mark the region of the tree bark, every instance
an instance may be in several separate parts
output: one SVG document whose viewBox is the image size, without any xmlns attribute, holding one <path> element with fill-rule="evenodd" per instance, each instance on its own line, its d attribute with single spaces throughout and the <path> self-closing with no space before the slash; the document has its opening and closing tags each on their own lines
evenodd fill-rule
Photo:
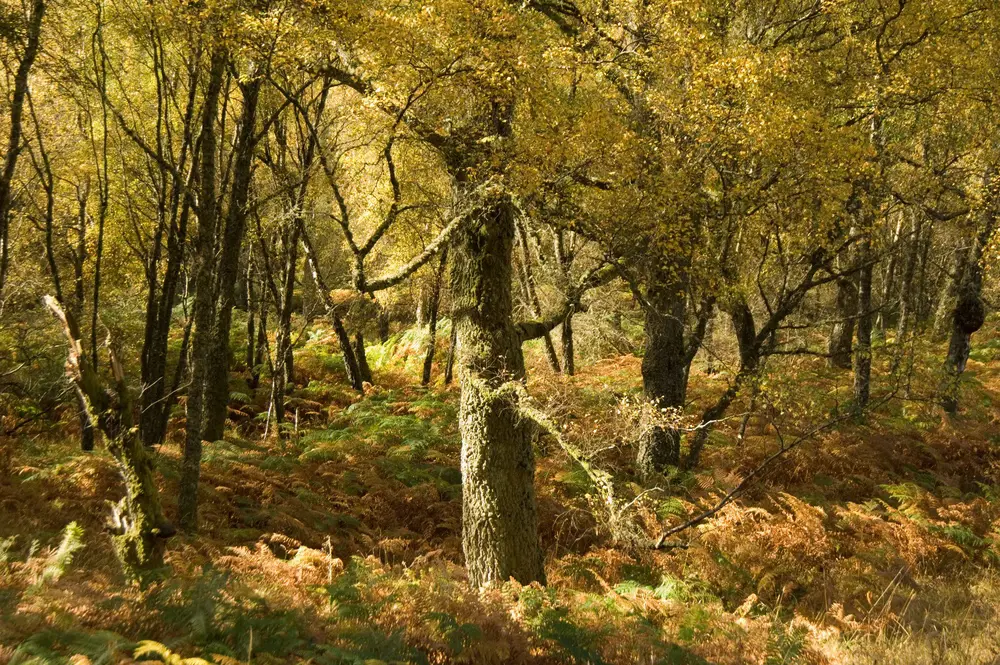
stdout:
<svg viewBox="0 0 1000 665">
<path fill-rule="evenodd" d="M 512 578 L 523 584 L 546 581 L 540 542 L 534 488 L 533 426 L 519 413 L 518 390 L 512 385 L 524 380 L 525 371 L 520 339 L 512 320 L 512 249 L 515 232 L 515 208 L 507 196 L 499 196 L 487 202 L 478 213 L 477 223 L 468 225 L 457 234 L 452 280 L 458 341 L 458 361 L 461 386 L 460 427 L 462 438 L 463 505 L 463 545 L 470 581 L 475 587 L 503 583 Z"/>
<path fill-rule="evenodd" d="M 451 329 L 449 339 L 449 346 L 444 373 L 444 382 L 445 386 L 449 386 L 453 381 L 454 362 L 456 356 L 457 334 L 457 327 L 455 323 L 454 311 L 452 314 Z"/>
<path fill-rule="evenodd" d="M 357 361 L 357 358 L 352 347 L 350 338 L 339 316 L 333 315 L 332 320 L 344 362 L 347 375 L 348 381 L 355 390 L 359 392 L 363 392 L 363 376 Z"/>
<path fill-rule="evenodd" d="M 112 507 L 111 524 L 115 551 L 128 578 L 141 583 L 145 581 L 149 572 L 162 566 L 165 541 L 174 534 L 174 529 L 164 517 L 155 480 L 154 460 L 151 453 L 143 444 L 133 423 L 133 406 L 120 362 L 112 352 L 111 363 L 115 380 L 114 393 L 105 387 L 100 376 L 82 351 L 82 342 L 78 327 L 72 315 L 66 313 L 54 298 L 46 297 L 46 305 L 61 324 L 69 346 L 69 358 L 67 362 L 67 375 L 83 396 L 86 407 L 103 432 L 108 448 L 115 460 L 125 485 L 125 496 Z"/>
<path fill-rule="evenodd" d="M 195 531 L 197 527 L 197 499 L 202 451 L 205 390 L 208 378 L 208 364 L 214 347 L 212 334 L 215 306 L 215 252 L 218 221 L 218 202 L 216 185 L 218 141 L 216 130 L 221 92 L 227 59 L 222 50 L 213 53 L 203 110 L 199 173 L 200 189 L 198 214 L 199 228 L 194 250 L 197 264 L 195 300 L 193 308 L 194 330 L 192 341 L 191 380 L 188 392 L 186 434 L 179 489 L 178 510 L 179 527 L 187 531 Z"/>
<path fill-rule="evenodd" d="M 957 301 L 951 317 L 952 329 L 944 369 L 945 378 L 941 393 L 942 406 L 948 414 L 955 415 L 958 410 L 960 384 L 971 350 L 971 335 L 981 329 L 986 320 L 986 306 L 982 299 L 983 279 L 983 256 L 996 228 L 998 198 L 996 192 L 998 177 L 992 168 L 984 178 L 987 208 L 981 214 L 978 231 L 968 252 L 962 271 L 962 278 L 956 289 Z"/>
<path fill-rule="evenodd" d="M 854 408 L 859 414 L 863 412 L 870 400 L 870 391 L 872 356 L 872 285 L 873 269 L 871 259 L 871 240 L 867 237 L 862 244 L 859 256 L 861 267 L 858 277 L 858 301 L 857 344 L 854 361 Z"/>
<path fill-rule="evenodd" d="M 430 299 L 430 312 L 429 327 L 427 339 L 427 347 L 424 360 L 421 384 L 428 387 L 431 381 L 431 376 L 436 349 L 437 331 L 439 316 L 442 285 L 447 267 L 447 260 L 448 250 L 446 247 L 442 252 L 441 258 Z"/>
<path fill-rule="evenodd" d="M 571 376 L 575 376 L 575 356 L 574 339 L 573 322 L 574 312 L 572 309 L 568 315 L 567 315 L 562 327 L 561 336 L 563 355 L 563 368 L 566 375 Z"/>
<path fill-rule="evenodd" d="M 8 140 L 0 176 L 0 296 L 4 288 L 9 262 L 9 231 L 10 215 L 13 202 L 13 180 L 22 146 L 21 138 L 23 113 L 29 90 L 29 76 L 40 48 L 41 27 L 47 4 L 44 0 L 33 0 L 27 27 L 25 49 L 18 64 L 13 83 L 13 92 L 10 103 Z"/>
<path fill-rule="evenodd" d="M 531 264 L 531 255 L 526 234 L 522 225 L 519 224 L 517 229 L 521 256 L 521 270 L 519 275 L 525 299 L 532 317 L 537 320 L 542 318 L 541 304 L 537 294 L 537 290 Z M 547 359 L 552 370 L 558 374 L 562 370 L 550 332 L 546 332 L 542 335 Z"/>
<path fill-rule="evenodd" d="M 367 360 L 365 341 L 362 332 L 357 332 L 355 338 L 354 353 L 357 363 L 363 388 L 363 383 L 374 384 L 373 375 Z"/>
<path fill-rule="evenodd" d="M 685 318 L 686 308 L 685 295 L 677 281 L 669 275 L 659 274 L 650 278 L 645 311 L 645 328 L 647 344 L 642 364 L 643 387 L 646 398 L 658 409 L 683 409 L 686 398 L 688 371 L 685 341 Z M 680 457 L 680 431 L 655 425 L 640 439 L 637 463 L 638 472 L 645 477 L 661 472 L 669 466 L 678 464 Z"/>
<path fill-rule="evenodd" d="M 828 344 L 829 363 L 831 367 L 842 369 L 852 369 L 853 343 L 858 311 L 858 302 L 859 290 L 857 281 L 849 277 L 844 277 L 836 281 L 837 293 L 835 312 L 835 321 L 832 328 Z"/>
<path fill-rule="evenodd" d="M 876 319 L 875 327 L 878 331 L 880 338 L 884 339 L 887 319 L 891 313 L 889 305 L 893 300 L 892 296 L 896 286 L 895 281 L 897 266 L 901 249 L 900 243 L 902 236 L 905 215 L 900 212 L 892 238 L 891 251 L 885 273 L 879 310 Z"/>
<path fill-rule="evenodd" d="M 251 71 L 252 80 L 240 86 L 243 100 L 239 131 L 234 151 L 233 180 L 229 206 L 219 257 L 216 291 L 218 299 L 213 348 L 209 361 L 205 394 L 203 440 L 213 441 L 221 439 L 224 433 L 229 403 L 230 335 L 233 308 L 235 303 L 235 285 L 239 268 L 239 255 L 246 230 L 254 151 L 256 144 L 256 122 L 259 96 L 264 80 Z"/>
</svg>

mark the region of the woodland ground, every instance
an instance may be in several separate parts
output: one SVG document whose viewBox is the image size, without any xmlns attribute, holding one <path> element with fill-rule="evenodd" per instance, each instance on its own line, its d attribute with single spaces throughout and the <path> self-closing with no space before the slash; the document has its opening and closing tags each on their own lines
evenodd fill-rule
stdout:
<svg viewBox="0 0 1000 665">
<path fill-rule="evenodd" d="M 117 497 L 120 485 L 108 453 L 81 454 L 69 411 L 58 421 L 20 431 L 0 445 L 0 663 L 129 663 L 139 641 L 152 640 L 146 659 L 180 662 L 178 654 L 221 663 L 762 663 L 995 663 L 1000 650 L 1000 393 L 1000 340 L 995 323 L 975 337 L 959 417 L 950 420 L 928 399 L 944 345 L 918 346 L 910 399 L 896 399 L 862 423 L 847 421 L 792 450 L 750 492 L 703 525 L 676 536 L 686 547 L 654 552 L 647 544 L 663 530 L 710 506 L 782 443 L 834 416 L 850 395 L 850 373 L 828 369 L 822 357 L 779 358 L 765 381 L 761 407 L 738 444 L 739 416 L 719 424 L 698 471 L 673 476 L 645 493 L 632 476 L 628 396 L 639 394 L 639 358 L 623 357 L 585 364 L 573 379 L 550 373 L 537 349 L 529 349 L 529 391 L 562 428 L 565 441 L 615 477 L 615 508 L 550 434 L 539 437 L 536 481 L 549 587 L 512 584 L 481 593 L 468 587 L 462 566 L 457 388 L 416 387 L 419 362 L 412 333 L 369 351 L 379 385 L 359 399 L 345 385 L 329 331 L 317 327 L 297 353 L 298 387 L 291 396 L 286 440 L 261 440 L 266 389 L 252 396 L 241 378 L 233 381 L 233 428 L 224 441 L 206 447 L 202 482 L 203 532 L 171 540 L 165 578 L 145 591 L 124 584 L 102 524 L 106 499 Z M 178 409 L 158 460 L 168 515 L 174 511 L 184 410 Z M 693 414 L 723 390 L 729 374 L 706 374 L 700 360 L 691 378 Z"/>
</svg>

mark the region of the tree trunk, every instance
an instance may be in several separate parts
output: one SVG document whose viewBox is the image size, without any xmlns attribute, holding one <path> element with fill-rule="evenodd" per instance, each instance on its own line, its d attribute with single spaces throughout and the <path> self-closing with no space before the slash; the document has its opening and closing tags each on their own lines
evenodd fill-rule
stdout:
<svg viewBox="0 0 1000 665">
<path fill-rule="evenodd" d="M 169 414 L 170 402 L 167 398 L 167 356 L 173 311 L 184 257 L 184 247 L 187 237 L 187 228 L 190 210 L 186 200 L 182 203 L 179 188 L 175 185 L 173 204 L 175 216 L 178 204 L 182 208 L 177 218 L 170 221 L 167 237 L 167 265 L 157 299 L 154 281 L 150 286 L 150 307 L 147 316 L 142 358 L 141 375 L 143 390 L 140 396 L 140 431 L 144 444 L 150 448 L 164 442 Z"/>
<path fill-rule="evenodd" d="M 229 402 L 230 336 L 232 313 L 235 302 L 235 286 L 239 265 L 239 258 L 248 218 L 248 205 L 256 140 L 256 123 L 259 95 L 264 80 L 254 72 L 249 72 L 253 79 L 241 86 L 243 104 L 237 140 L 234 149 L 233 181 L 228 212 L 219 255 L 217 291 L 218 300 L 214 334 L 214 347 L 210 356 L 204 407 L 204 430 L 202 436 L 204 440 L 213 441 L 223 438 Z"/>
<path fill-rule="evenodd" d="M 873 269 L 871 259 L 871 240 L 867 237 L 863 242 L 859 258 L 861 268 L 858 278 L 858 300 L 857 345 L 854 362 L 854 408 L 859 414 L 867 407 L 870 397 L 870 389 L 872 358 L 872 286 Z"/>
<path fill-rule="evenodd" d="M 478 222 L 457 233 L 452 279 L 461 386 L 460 427 L 462 438 L 463 512 L 463 545 L 470 582 L 475 586 L 501 584 L 512 578 L 523 584 L 546 581 L 540 542 L 534 488 L 533 426 L 519 412 L 518 388 L 525 374 L 521 343 L 513 322 L 511 285 L 515 211 L 511 200 L 503 195 L 489 202 L 477 213 Z"/>
<path fill-rule="evenodd" d="M 832 328 L 828 344 L 829 363 L 831 367 L 846 369 L 852 369 L 853 342 L 858 310 L 858 301 L 859 291 L 857 281 L 851 278 L 846 277 L 836 280 L 837 296 L 835 312 L 836 319 Z"/>
<path fill-rule="evenodd" d="M 519 275 L 525 300 L 528 305 L 531 316 L 538 321 L 542 319 L 541 305 L 537 293 L 533 272 L 531 268 L 531 255 L 526 234 L 522 225 L 518 225 L 517 231 L 521 253 L 521 270 Z M 559 374 L 562 370 L 550 333 L 546 332 L 543 336 L 543 340 L 547 359 L 552 370 Z"/>
<path fill-rule="evenodd" d="M 146 581 L 149 572 L 162 566 L 166 539 L 173 535 L 174 529 L 164 517 L 155 480 L 154 460 L 152 454 L 143 444 L 133 423 L 133 406 L 119 360 L 112 354 L 111 363 L 115 379 L 114 393 L 105 387 L 100 376 L 82 351 L 82 342 L 78 327 L 72 315 L 65 313 L 54 297 L 45 297 L 46 305 L 60 321 L 69 346 L 69 359 L 67 363 L 67 375 L 82 395 L 87 409 L 103 431 L 109 451 L 115 459 L 125 486 L 125 496 L 112 507 L 111 525 L 115 552 L 128 579 L 142 583 Z"/>
<path fill-rule="evenodd" d="M 642 364 L 642 373 L 645 396 L 657 409 L 682 410 L 685 403 L 688 377 L 685 340 L 685 296 L 676 279 L 661 273 L 648 279 L 649 286 L 645 311 L 645 328 L 647 344 Z M 661 472 L 669 466 L 678 464 L 680 457 L 680 431 L 655 425 L 640 439 L 637 463 L 638 472 L 645 477 Z"/>
<path fill-rule="evenodd" d="M 268 301 L 262 293 L 259 297 L 259 309 L 257 317 L 257 328 L 253 362 L 251 366 L 251 374 L 250 387 L 255 390 L 259 387 L 262 367 L 266 364 L 267 360 L 268 332 Z"/>
<path fill-rule="evenodd" d="M 449 338 L 449 348 L 444 371 L 444 382 L 445 386 L 449 386 L 453 381 L 453 377 L 454 363 L 456 355 L 457 333 L 457 327 L 455 321 L 455 316 L 453 311 L 451 323 L 451 330 Z"/>
<path fill-rule="evenodd" d="M 886 269 L 879 309 L 876 319 L 875 327 L 881 339 L 885 338 L 886 321 L 891 312 L 889 305 L 892 301 L 892 297 L 895 285 L 895 278 L 899 255 L 901 250 L 900 243 L 905 218 L 904 214 L 900 212 L 891 243 L 892 249 Z"/>
<path fill-rule="evenodd" d="M 197 265 L 195 301 L 193 306 L 194 332 L 192 341 L 191 378 L 187 404 L 186 435 L 179 487 L 178 514 L 180 528 L 189 531 L 197 530 L 197 497 L 201 463 L 205 389 L 208 378 L 208 365 L 213 349 L 212 331 L 215 306 L 215 251 L 218 220 L 218 201 L 216 188 L 218 143 L 216 129 L 220 98 L 227 59 L 221 50 L 213 53 L 203 112 L 201 147 L 201 162 L 199 168 L 200 191 L 198 212 L 199 228 L 194 249 Z"/>
<path fill-rule="evenodd" d="M 983 256 L 996 228 L 997 210 L 997 177 L 991 168 L 984 178 L 987 208 L 981 215 L 978 232 L 969 251 L 962 272 L 962 279 L 957 288 L 957 301 L 951 318 L 952 328 L 944 369 L 945 379 L 942 389 L 942 405 L 948 414 L 955 415 L 958 409 L 960 383 L 971 351 L 971 335 L 981 329 L 986 320 L 986 306 L 982 299 L 983 277 Z"/>
<path fill-rule="evenodd" d="M 388 342 L 390 335 L 390 328 L 391 320 L 389 312 L 384 306 L 380 305 L 377 319 L 378 325 L 378 334 L 380 343 L 384 344 Z"/>
<path fill-rule="evenodd" d="M 373 375 L 367 360 L 366 347 L 362 332 L 357 332 L 355 338 L 354 353 L 357 363 L 362 383 L 374 384 Z"/>
<path fill-rule="evenodd" d="M 352 387 L 359 392 L 363 392 L 363 377 L 356 356 L 352 347 L 350 338 L 339 316 L 333 315 L 332 320 L 342 354 L 344 362 L 348 380 Z"/>
<path fill-rule="evenodd" d="M 46 7 L 45 0 L 33 0 L 31 11 L 26 31 L 26 45 L 14 76 L 12 96 L 10 102 L 8 139 L 2 167 L 0 171 L 0 295 L 2 295 L 9 263 L 9 231 L 10 215 L 13 202 L 13 181 L 18 159 L 22 149 L 22 119 L 29 88 L 29 74 L 39 51 L 42 22 Z"/>
<path fill-rule="evenodd" d="M 932 337 L 936 342 L 947 338 L 952 326 L 953 313 L 959 297 L 959 293 L 969 261 L 970 248 L 964 245 L 968 240 L 963 237 L 954 251 L 951 269 L 946 272 L 937 299 L 932 333 Z"/>
<path fill-rule="evenodd" d="M 933 304 L 932 299 L 928 297 L 928 280 L 927 276 L 930 250 L 934 241 L 934 226 L 928 223 L 926 237 L 923 241 L 920 252 L 919 271 L 918 301 L 919 305 L 915 312 L 917 319 L 917 327 L 921 329 L 925 329 L 930 316 Z"/>
<path fill-rule="evenodd" d="M 711 431 L 711 424 L 722 418 L 748 381 L 755 380 L 761 367 L 761 345 L 752 311 L 744 298 L 738 296 L 729 309 L 730 316 L 737 339 L 740 356 L 740 367 L 736 377 L 725 393 L 710 407 L 703 414 L 700 427 L 696 430 L 691 440 L 688 455 L 684 461 L 684 468 L 689 470 L 697 466 L 700 460 L 700 455 Z"/>
<path fill-rule="evenodd" d="M 919 252 L 919 244 L 922 228 L 921 220 L 918 212 L 913 212 L 914 217 L 911 223 L 911 236 L 900 286 L 899 309 L 896 334 L 896 345 L 902 345 L 909 330 L 909 321 L 917 303 L 916 297 L 913 292 L 914 280 Z"/>
<path fill-rule="evenodd" d="M 571 376 L 575 376 L 575 357 L 574 340 L 573 321 L 574 313 L 571 309 L 564 322 L 562 327 L 561 338 L 563 354 L 563 368 L 566 375 Z"/>
<path fill-rule="evenodd" d="M 447 257 L 448 251 L 446 247 L 442 252 L 441 258 L 431 295 L 429 328 L 427 340 L 427 347 L 424 360 L 421 382 L 423 386 L 428 386 L 431 380 L 431 376 L 436 349 L 437 332 L 442 286 L 447 266 Z"/>
</svg>

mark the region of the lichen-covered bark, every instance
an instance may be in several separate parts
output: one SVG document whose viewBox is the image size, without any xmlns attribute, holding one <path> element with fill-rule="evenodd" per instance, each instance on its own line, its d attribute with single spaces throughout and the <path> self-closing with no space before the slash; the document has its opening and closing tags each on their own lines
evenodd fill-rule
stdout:
<svg viewBox="0 0 1000 665">
<path fill-rule="evenodd" d="M 213 347 L 212 328 L 214 321 L 215 287 L 215 239 L 218 223 L 218 200 L 216 184 L 218 139 L 216 129 L 220 97 L 227 59 L 221 50 L 213 54 L 202 119 L 201 158 L 199 167 L 200 189 L 198 216 L 199 227 L 194 249 L 197 266 L 193 311 L 194 331 L 192 339 L 191 378 L 187 396 L 186 435 L 179 487 L 178 518 L 181 529 L 192 531 L 197 530 L 197 497 L 202 452 L 204 403 L 209 369 L 209 362 Z"/>
<path fill-rule="evenodd" d="M 230 335 L 233 309 L 236 301 L 235 287 L 239 269 L 239 258 L 247 223 L 254 158 L 254 149 L 257 143 L 256 124 L 258 103 L 263 80 L 251 71 L 252 80 L 241 86 L 243 105 L 236 144 L 230 201 L 219 254 L 216 292 L 218 301 L 213 336 L 214 345 L 209 361 L 204 399 L 203 440 L 214 441 L 221 439 L 224 433 L 229 403 Z"/>
<path fill-rule="evenodd" d="M 561 334 L 561 338 L 563 351 L 563 363 L 565 374 L 572 377 L 575 373 L 575 354 L 573 326 L 573 320 L 574 312 L 571 310 L 564 321 Z"/>
<path fill-rule="evenodd" d="M 871 247 L 871 239 L 866 239 L 862 245 L 860 259 L 862 266 L 858 278 L 859 290 L 858 301 L 857 344 L 854 361 L 854 407 L 860 414 L 867 406 L 870 399 L 871 387 L 872 347 L 872 267 L 870 259 Z"/>
<path fill-rule="evenodd" d="M 111 361 L 116 384 L 114 393 L 106 388 L 101 377 L 83 353 L 78 326 L 71 314 L 67 314 L 54 298 L 46 298 L 46 305 L 61 323 L 69 346 L 69 356 L 66 367 L 67 376 L 78 390 L 92 421 L 98 423 L 124 482 L 125 496 L 113 506 L 110 523 L 114 547 L 126 576 L 132 581 L 145 582 L 151 570 L 162 567 L 166 539 L 174 534 L 174 528 L 165 519 L 155 481 L 154 454 L 144 446 L 134 422 L 133 405 L 120 363 L 113 355 Z"/>
<path fill-rule="evenodd" d="M 645 315 L 646 349 L 642 364 L 643 387 L 646 398 L 659 409 L 681 409 L 685 404 L 689 363 L 686 352 L 685 325 L 686 300 L 684 292 L 674 276 L 659 274 L 650 278 Z M 680 456 L 680 432 L 655 425 L 640 438 L 637 459 L 637 468 L 642 477 L 661 472 L 668 466 L 678 464 Z"/>
<path fill-rule="evenodd" d="M 463 506 L 463 544 L 470 581 L 477 586 L 497 584 L 513 578 L 522 583 L 545 582 L 542 550 L 538 536 L 534 486 L 534 461 L 532 447 L 533 425 L 519 413 L 518 392 L 512 385 L 524 379 L 524 364 L 520 339 L 512 320 L 512 246 L 514 238 L 514 208 L 508 197 L 500 196 L 485 202 L 475 221 L 462 230 L 456 238 L 452 281 L 461 391 L 460 426 L 462 437 Z"/>
<path fill-rule="evenodd" d="M 987 208 L 981 213 L 978 232 L 966 257 L 966 264 L 962 266 L 961 277 L 956 289 L 956 303 L 951 316 L 951 334 L 944 368 L 945 380 L 941 390 L 942 405 L 946 412 L 953 415 L 957 413 L 960 382 L 971 351 L 971 335 L 980 330 L 986 320 L 986 307 L 982 297 L 983 281 L 983 271 L 982 262 L 985 251 L 996 229 L 998 213 L 997 208 L 998 204 L 996 191 L 998 177 L 991 168 L 984 178 L 984 186 L 989 195 Z"/>
<path fill-rule="evenodd" d="M 855 280 L 847 277 L 837 280 L 837 294 L 835 310 L 836 320 L 832 327 L 828 345 L 829 362 L 830 366 L 842 369 L 851 369 L 853 365 L 853 344 L 858 306 L 858 286 Z"/>
</svg>

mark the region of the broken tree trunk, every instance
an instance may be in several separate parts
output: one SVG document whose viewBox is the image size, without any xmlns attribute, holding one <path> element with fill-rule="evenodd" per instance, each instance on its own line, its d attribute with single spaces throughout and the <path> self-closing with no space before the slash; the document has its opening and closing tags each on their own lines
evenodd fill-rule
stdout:
<svg viewBox="0 0 1000 665">
<path fill-rule="evenodd" d="M 44 303 L 62 325 L 69 347 L 66 369 L 67 376 L 83 395 L 87 409 L 104 434 L 108 449 L 116 461 L 125 485 L 125 496 L 112 507 L 111 526 L 115 551 L 128 578 L 141 583 L 146 580 L 150 571 L 162 567 L 166 540 L 175 533 L 174 527 L 165 519 L 155 482 L 153 453 L 144 446 L 134 421 L 133 406 L 125 381 L 123 369 L 115 353 L 111 351 L 111 364 L 116 384 L 113 391 L 108 389 L 83 352 L 78 325 L 72 315 L 65 312 L 54 297 L 46 296 Z"/>
</svg>

